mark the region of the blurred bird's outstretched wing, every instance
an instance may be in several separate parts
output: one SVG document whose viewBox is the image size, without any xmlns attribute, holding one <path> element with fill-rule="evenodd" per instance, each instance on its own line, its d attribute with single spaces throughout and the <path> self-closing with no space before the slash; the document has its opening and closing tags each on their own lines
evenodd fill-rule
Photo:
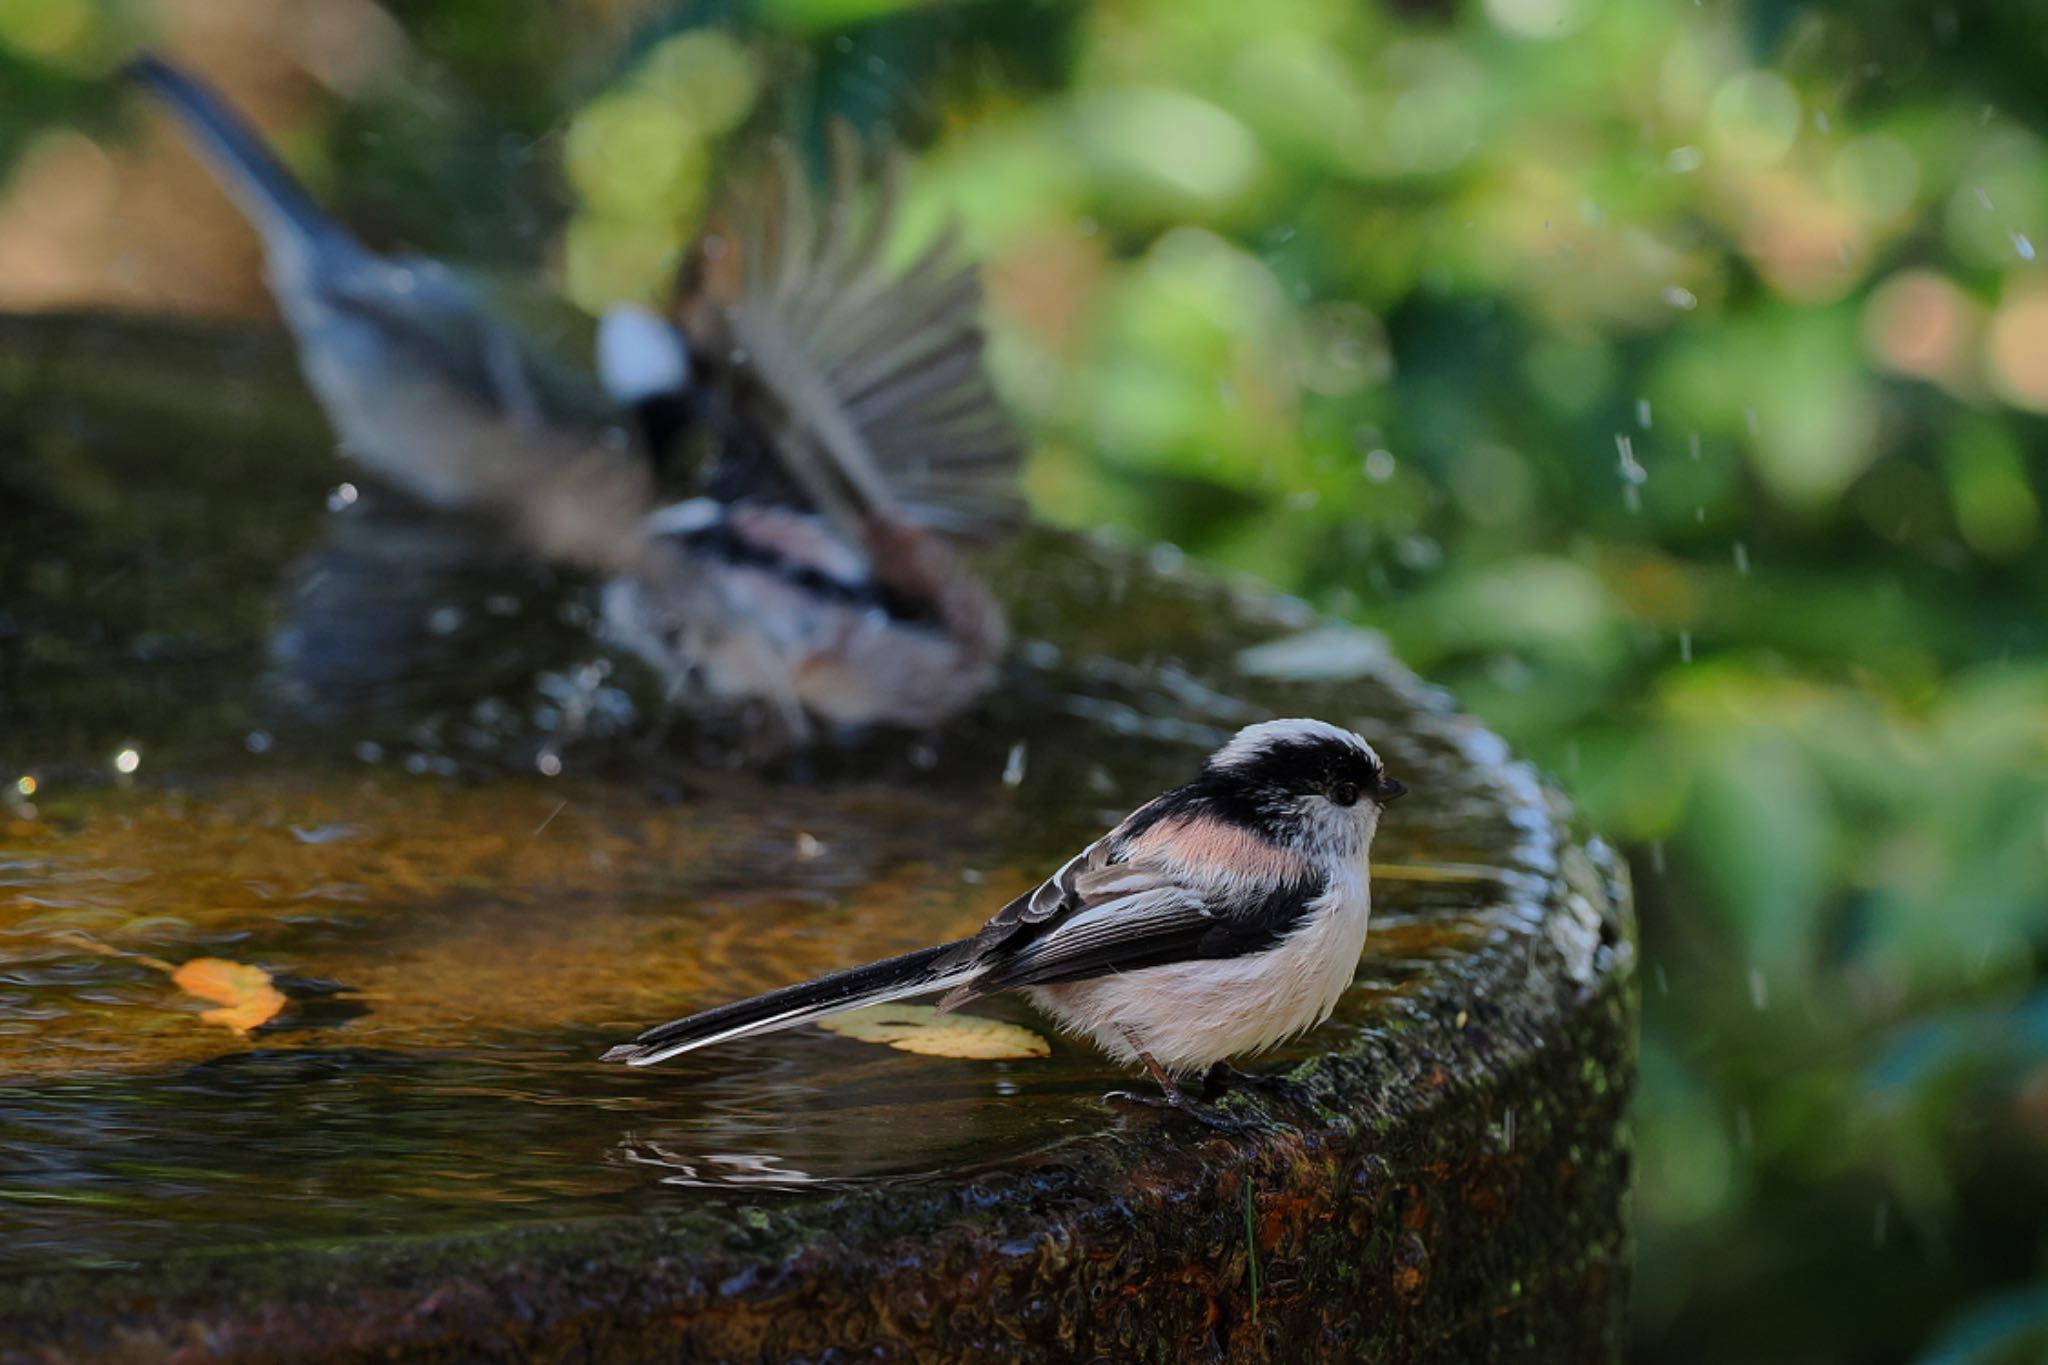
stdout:
<svg viewBox="0 0 2048 1365">
<path fill-rule="evenodd" d="M 851 129 L 833 128 L 831 192 L 821 211 L 815 207 L 795 152 L 781 148 L 778 171 L 737 203 L 694 246 L 681 272 L 673 313 L 697 352 L 745 371 L 754 382 L 748 415 L 767 429 L 774 457 L 805 498 L 860 539 L 874 521 L 907 522 L 961 539 L 987 539 L 1022 520 L 1015 480 L 1022 445 L 985 372 L 978 272 L 957 257 L 955 234 L 945 232 L 905 269 L 891 269 L 887 260 L 900 194 L 900 161 L 889 156 L 877 184 Z"/>
</svg>

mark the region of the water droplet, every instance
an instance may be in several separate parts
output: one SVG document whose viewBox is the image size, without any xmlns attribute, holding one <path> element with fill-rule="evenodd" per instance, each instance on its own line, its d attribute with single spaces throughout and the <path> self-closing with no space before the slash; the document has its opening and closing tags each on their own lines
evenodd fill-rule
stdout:
<svg viewBox="0 0 2048 1365">
<path fill-rule="evenodd" d="M 360 761 L 366 763 L 375 763 L 381 761 L 384 756 L 384 751 L 381 745 L 374 741 L 364 740 L 358 742 L 353 748 L 353 754 Z"/>
<path fill-rule="evenodd" d="M 551 750 L 542 750 L 536 758 L 536 769 L 542 776 L 553 777 L 561 774 L 563 766 L 560 755 Z"/>
<path fill-rule="evenodd" d="M 272 736 L 267 732 L 259 729 L 247 733 L 244 741 L 246 750 L 252 754 L 265 754 L 274 746 Z"/>
<path fill-rule="evenodd" d="M 1768 989 L 1766 977 L 1760 968 L 1752 967 L 1748 974 L 1749 993 L 1752 1006 L 1757 1011 L 1766 1010 L 1768 1003 Z"/>
<path fill-rule="evenodd" d="M 2024 233 L 2017 231 L 2013 231 L 2009 234 L 2016 252 L 2023 261 L 2032 262 L 2036 256 L 2036 250 L 2029 237 Z"/>
<path fill-rule="evenodd" d="M 1390 480 L 1396 471 L 1397 465 L 1396 457 L 1388 450 L 1380 447 L 1367 452 L 1364 461 L 1364 472 L 1368 480 L 1375 483 L 1384 483 Z"/>
<path fill-rule="evenodd" d="M 1693 661 L 1692 637 L 1690 631 L 1679 631 L 1679 650 L 1682 663 L 1689 664 Z"/>
<path fill-rule="evenodd" d="M 1993 210 L 1993 201 L 1984 187 L 1979 186 L 1974 189 L 1975 195 L 1983 210 L 1988 211 Z"/>
<path fill-rule="evenodd" d="M 1651 401 L 1646 397 L 1639 397 L 1636 401 L 1636 416 L 1639 427 L 1644 430 L 1649 430 L 1652 426 L 1652 408 Z"/>
<path fill-rule="evenodd" d="M 1698 301 L 1697 296 L 1687 289 L 1676 284 L 1665 287 L 1662 296 L 1667 305 L 1682 311 L 1689 311 L 1696 308 Z"/>
<path fill-rule="evenodd" d="M 14 785 L 17 792 L 23 797 L 29 797 L 34 795 L 38 789 L 38 780 L 32 775 L 24 774 L 17 779 Z"/>
<path fill-rule="evenodd" d="M 1632 438 L 1624 433 L 1617 433 L 1615 438 L 1619 457 L 1618 470 L 1624 480 L 1631 485 L 1640 485 L 1647 481 L 1647 471 L 1636 459 L 1633 448 Z"/>
<path fill-rule="evenodd" d="M 1675 148 L 1666 155 L 1666 166 L 1673 174 L 1684 174 L 1696 170 L 1703 164 L 1704 158 L 1702 151 L 1697 147 L 1688 145 Z"/>
<path fill-rule="evenodd" d="M 1689 457 L 1696 462 L 1701 459 L 1702 451 L 1701 437 L 1698 431 L 1694 430 L 1689 434 L 1688 443 Z"/>
<path fill-rule="evenodd" d="M 1739 575 L 1746 576 L 1750 573 L 1750 561 L 1746 543 L 1738 541 L 1733 545 L 1733 560 L 1736 571 Z"/>
<path fill-rule="evenodd" d="M 1002 781 L 1005 786 L 1013 788 L 1018 787 L 1023 782 L 1026 772 L 1027 744 L 1021 740 L 1014 743 L 1009 750 L 1002 774 Z"/>
<path fill-rule="evenodd" d="M 138 749 L 131 746 L 120 749 L 113 758 L 113 765 L 117 772 L 125 775 L 132 774 L 138 770 L 141 761 Z"/>
<path fill-rule="evenodd" d="M 1814 114 L 1814 122 L 1817 131 L 1825 136 L 1831 131 L 1831 121 L 1826 111 L 1816 110 Z"/>
<path fill-rule="evenodd" d="M 826 852 L 826 846 L 809 832 L 798 832 L 795 842 L 795 855 L 800 862 L 814 861 Z"/>
<path fill-rule="evenodd" d="M 338 512 L 356 502 L 359 496 L 359 491 L 353 483 L 343 482 L 330 491 L 326 504 L 329 512 Z"/>
</svg>

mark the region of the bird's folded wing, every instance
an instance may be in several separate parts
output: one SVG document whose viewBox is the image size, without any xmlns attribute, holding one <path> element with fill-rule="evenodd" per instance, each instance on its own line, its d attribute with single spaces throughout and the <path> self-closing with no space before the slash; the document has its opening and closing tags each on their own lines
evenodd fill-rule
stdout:
<svg viewBox="0 0 2048 1365">
<path fill-rule="evenodd" d="M 946 233 L 905 269 L 888 265 L 900 176 L 898 162 L 888 160 L 879 188 L 867 183 L 858 139 L 841 126 L 834 129 L 832 193 L 822 212 L 814 210 L 795 156 L 785 153 L 780 174 L 750 203 L 730 213 L 733 226 L 705 234 L 685 268 L 676 317 L 699 342 L 726 343 L 769 390 L 786 416 L 774 438 L 777 455 L 817 509 L 842 521 L 904 518 L 961 539 L 987 538 L 1021 521 L 1022 505 L 1015 486 L 1022 445 L 984 370 L 978 274 L 957 256 L 954 234 Z"/>
<path fill-rule="evenodd" d="M 1074 896 L 1067 911 L 1036 936 L 1019 935 L 990 949 L 985 966 L 972 982 L 948 995 L 941 1005 L 948 1008 L 978 997 L 1021 986 L 1044 985 L 1190 961 L 1234 957 L 1269 947 L 1301 924 L 1319 888 L 1308 884 L 1285 886 L 1254 903 L 1225 905 L 1161 872 L 1125 863 L 1085 870 L 1071 880 Z"/>
</svg>

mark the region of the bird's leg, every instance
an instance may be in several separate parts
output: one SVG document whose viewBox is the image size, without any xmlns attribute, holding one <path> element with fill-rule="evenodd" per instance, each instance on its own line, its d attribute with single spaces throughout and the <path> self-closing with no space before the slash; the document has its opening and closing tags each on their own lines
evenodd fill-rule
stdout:
<svg viewBox="0 0 2048 1365">
<path fill-rule="evenodd" d="M 1192 1098 L 1181 1089 L 1161 1064 L 1144 1048 L 1139 1034 L 1132 1027 L 1119 1025 L 1119 1030 L 1139 1061 L 1162 1090 L 1163 1101 L 1122 1091 L 1112 1092 L 1107 1098 L 1142 1104 L 1164 1104 L 1186 1114 L 1216 1131 L 1237 1135 L 1244 1133 L 1249 1126 L 1245 1121 Z"/>
<path fill-rule="evenodd" d="M 1143 1046 L 1134 1030 L 1125 1027 L 1120 1029 L 1136 1054 L 1137 1058 L 1161 1089 L 1168 1103 L 1180 1108 L 1189 1103 L 1188 1098 L 1169 1074 Z"/>
</svg>

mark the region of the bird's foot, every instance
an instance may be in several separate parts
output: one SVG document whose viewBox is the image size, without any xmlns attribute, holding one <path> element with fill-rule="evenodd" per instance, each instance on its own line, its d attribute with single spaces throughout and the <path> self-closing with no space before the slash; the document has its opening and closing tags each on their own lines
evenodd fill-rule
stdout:
<svg viewBox="0 0 2048 1365">
<path fill-rule="evenodd" d="M 1231 1136 L 1242 1136 L 1260 1127 L 1254 1119 L 1227 1112 L 1215 1106 L 1195 1099 L 1177 1089 L 1157 1095 L 1120 1090 L 1108 1092 L 1103 1098 L 1108 1102 L 1118 1102 L 1158 1109 L 1171 1109 L 1184 1114 L 1216 1132 Z"/>
</svg>

